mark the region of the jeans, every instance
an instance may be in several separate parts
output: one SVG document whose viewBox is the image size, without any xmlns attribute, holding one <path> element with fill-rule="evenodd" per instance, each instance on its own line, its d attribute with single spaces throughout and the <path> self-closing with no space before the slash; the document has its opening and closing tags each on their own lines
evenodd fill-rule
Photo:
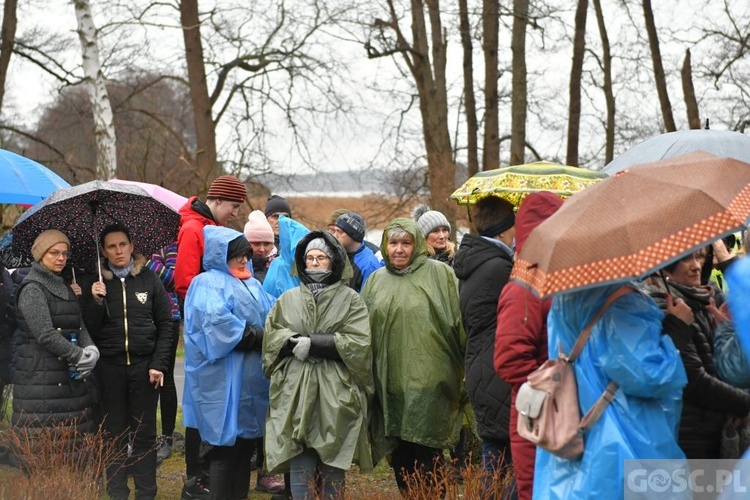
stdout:
<svg viewBox="0 0 750 500">
<path fill-rule="evenodd" d="M 292 497 L 296 500 L 311 500 L 318 498 L 325 500 L 344 498 L 345 478 L 345 470 L 329 466 L 321 462 L 317 452 L 313 449 L 305 448 L 302 453 L 292 458 L 290 462 L 290 476 Z M 320 495 L 314 494 L 316 489 Z"/>
<path fill-rule="evenodd" d="M 481 498 L 493 500 L 499 497 L 494 493 L 502 486 L 494 481 L 500 482 L 509 468 L 513 465 L 510 447 L 510 440 L 488 440 L 482 439 L 482 465 L 486 474 L 481 486 L 482 490 Z M 515 477 L 511 475 L 509 483 L 503 488 L 501 496 L 499 498 L 503 500 L 517 500 L 517 494 Z"/>
</svg>

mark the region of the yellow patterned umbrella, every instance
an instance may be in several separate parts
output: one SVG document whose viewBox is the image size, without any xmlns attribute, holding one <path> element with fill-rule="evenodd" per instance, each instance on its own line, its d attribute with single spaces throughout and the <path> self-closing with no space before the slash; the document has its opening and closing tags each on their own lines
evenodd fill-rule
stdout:
<svg viewBox="0 0 750 500">
<path fill-rule="evenodd" d="M 482 197 L 490 194 L 494 194 L 505 198 L 517 207 L 527 194 L 542 191 L 550 191 L 564 198 L 595 184 L 608 175 L 595 171 L 548 162 L 537 162 L 481 172 L 471 177 L 449 197 L 461 205 L 472 204 Z"/>
</svg>

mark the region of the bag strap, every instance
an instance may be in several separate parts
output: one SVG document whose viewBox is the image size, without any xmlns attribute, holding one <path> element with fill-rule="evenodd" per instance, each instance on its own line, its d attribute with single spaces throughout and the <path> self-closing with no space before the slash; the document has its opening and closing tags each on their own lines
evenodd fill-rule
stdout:
<svg viewBox="0 0 750 500">
<path fill-rule="evenodd" d="M 567 362 L 572 364 L 577 358 L 579 356 L 590 336 L 592 329 L 609 307 L 619 298 L 628 293 L 635 291 L 631 286 L 626 285 L 621 287 L 611 294 L 602 306 L 586 325 L 584 329 L 580 334 L 574 345 L 570 354 L 566 356 L 560 351 L 559 356 Z"/>
<path fill-rule="evenodd" d="M 602 394 L 581 420 L 578 427 L 578 430 L 585 431 L 592 427 L 599 419 L 608 405 L 615 398 L 615 393 L 620 387 L 613 381 L 611 381 Z"/>
</svg>

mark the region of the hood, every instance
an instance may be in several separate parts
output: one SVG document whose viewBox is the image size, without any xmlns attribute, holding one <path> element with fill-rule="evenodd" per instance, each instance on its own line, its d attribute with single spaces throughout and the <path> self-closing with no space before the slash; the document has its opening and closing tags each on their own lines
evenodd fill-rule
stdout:
<svg viewBox="0 0 750 500">
<path fill-rule="evenodd" d="M 215 225 L 217 224 L 213 217 L 209 207 L 196 196 L 194 196 L 189 198 L 185 205 L 182 206 L 178 212 L 181 217 L 180 227 L 190 220 L 196 220 L 200 221 L 202 226 L 209 225 L 207 224 Z"/>
<path fill-rule="evenodd" d="M 540 192 L 529 194 L 521 203 L 517 212 L 515 222 L 515 231 L 516 253 L 520 253 L 531 231 L 557 211 L 563 203 L 562 198 L 548 191 L 540 191 Z"/>
<path fill-rule="evenodd" d="M 302 238 L 310 232 L 308 228 L 296 220 L 281 215 L 278 220 L 279 228 L 279 256 L 285 261 L 290 263 L 294 262 L 295 251 L 298 243 Z"/>
<path fill-rule="evenodd" d="M 480 267 L 489 260 L 495 258 L 500 258 L 506 260 L 512 265 L 513 259 L 508 253 L 499 246 L 491 242 L 480 236 L 471 234 L 467 234 L 462 237 L 460 246 L 454 258 L 453 266 L 456 276 L 461 280 L 466 280 Z"/>
<path fill-rule="evenodd" d="M 306 274 L 305 251 L 309 242 L 316 238 L 323 238 L 326 242 L 334 251 L 334 256 L 332 260 L 331 275 L 326 281 L 328 285 L 341 281 L 348 282 L 353 275 L 353 271 L 345 250 L 335 237 L 327 231 L 322 231 L 316 230 L 307 234 L 300 239 L 296 247 L 294 260 L 296 272 L 299 276 L 301 282 L 306 284 L 311 281 Z"/>
<path fill-rule="evenodd" d="M 398 272 L 391 264 L 388 257 L 388 234 L 391 229 L 396 228 L 400 228 L 411 234 L 414 239 L 414 250 L 409 265 L 414 270 L 421 266 L 429 257 L 426 241 L 421 231 L 414 220 L 407 218 L 396 218 L 384 229 L 380 247 L 384 262 L 387 269 L 392 272 Z"/>
<path fill-rule="evenodd" d="M 244 234 L 236 230 L 220 226 L 208 225 L 203 228 L 204 244 L 203 266 L 206 271 L 213 269 L 219 270 L 228 274 L 230 273 L 227 261 L 227 254 L 229 242 L 241 236 L 244 238 Z"/>
</svg>

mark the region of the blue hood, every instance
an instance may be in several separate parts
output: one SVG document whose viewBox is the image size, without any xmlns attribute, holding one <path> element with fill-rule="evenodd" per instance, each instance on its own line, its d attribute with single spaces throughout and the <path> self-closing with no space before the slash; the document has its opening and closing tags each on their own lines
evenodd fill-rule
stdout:
<svg viewBox="0 0 750 500">
<path fill-rule="evenodd" d="M 203 228 L 204 242 L 203 269 L 208 270 L 215 269 L 226 273 L 230 273 L 227 261 L 228 246 L 230 242 L 238 237 L 245 237 L 243 233 L 226 227 L 208 225 Z"/>
</svg>

